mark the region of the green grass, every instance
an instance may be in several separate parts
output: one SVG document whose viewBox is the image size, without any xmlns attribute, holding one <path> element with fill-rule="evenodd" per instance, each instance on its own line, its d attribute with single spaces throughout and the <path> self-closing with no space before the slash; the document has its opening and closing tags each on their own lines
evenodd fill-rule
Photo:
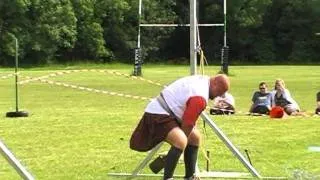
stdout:
<svg viewBox="0 0 320 180">
<path fill-rule="evenodd" d="M 106 175 L 110 172 L 131 172 L 147 153 L 139 153 L 129 149 L 128 144 L 131 134 L 141 116 L 148 101 L 138 100 L 84 91 L 38 82 L 32 82 L 19 86 L 19 108 L 30 113 L 29 118 L 10 119 L 5 117 L 5 113 L 9 111 L 15 111 L 14 88 L 14 77 L 0 80 L 0 138 L 12 151 L 15 155 L 37 179 L 120 179 Z M 235 96 L 237 110 L 243 112 L 233 116 L 211 116 L 218 125 L 242 153 L 247 148 L 254 166 L 262 176 L 278 176 L 293 177 L 294 172 L 300 171 L 306 174 L 319 177 L 320 173 L 320 153 L 307 151 L 308 146 L 315 145 L 320 146 L 320 117 L 290 117 L 280 120 L 273 120 L 266 117 L 250 117 L 243 115 L 249 109 L 252 93 L 257 89 L 259 81 L 266 81 L 271 89 L 276 78 L 284 79 L 288 88 L 303 110 L 311 115 L 315 108 L 315 93 L 320 90 L 320 66 L 230 66 L 231 92 Z M 148 97 L 155 97 L 162 88 L 144 82 L 99 72 L 79 72 L 48 78 L 52 80 L 92 88 Z M 203 144 L 201 150 L 210 150 L 210 170 L 243 171 L 247 171 L 207 126 Z M 143 69 L 144 78 L 167 84 L 179 77 L 189 74 L 189 66 L 157 65 L 145 65 Z M 77 69 L 108 69 L 130 74 L 133 66 L 119 64 L 111 65 L 88 65 L 61 66 L 21 69 L 21 75 L 37 77 L 64 70 Z M 12 167 L 0 156 L 0 179 L 20 179 Z M 204 170 L 206 162 L 203 153 L 199 153 L 199 168 Z M 206 74 L 215 74 L 220 68 L 216 66 L 206 67 Z M 3 68 L 0 72 L 0 76 L 12 73 L 13 69 Z M 177 173 L 183 174 L 183 165 L 179 165 Z M 143 172 L 150 173 L 147 167 Z M 168 150 L 166 145 L 161 151 Z M 201 120 L 198 125 L 202 127 Z"/>
</svg>

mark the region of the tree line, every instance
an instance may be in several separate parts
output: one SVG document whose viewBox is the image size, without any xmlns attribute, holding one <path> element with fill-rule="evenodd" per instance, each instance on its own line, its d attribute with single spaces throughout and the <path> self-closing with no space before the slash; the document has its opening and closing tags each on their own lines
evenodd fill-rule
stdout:
<svg viewBox="0 0 320 180">
<path fill-rule="evenodd" d="M 5 66 L 12 65 L 15 52 L 15 38 L 19 39 L 19 51 L 20 63 L 31 65 L 45 64 L 55 62 L 66 62 L 83 60 L 97 62 L 115 62 L 134 63 L 134 49 L 137 45 L 138 23 L 157 23 L 168 24 L 172 23 L 185 24 L 189 23 L 189 2 L 182 0 L 143 0 L 142 17 L 138 18 L 139 0 L 0 0 L 0 65 Z M 228 0 L 227 5 L 227 41 L 230 48 L 230 56 L 231 62 L 238 63 L 247 63 L 262 64 L 278 62 L 283 63 L 320 63 L 320 36 L 315 35 L 320 32 L 320 0 L 242 0 L 232 1 Z M 141 44 L 144 62 L 158 62 L 187 63 L 189 56 L 189 29 L 185 27 L 167 27 L 163 28 L 155 27 L 141 27 Z M 223 44 L 223 27 L 199 27 L 201 44 L 209 63 L 219 63 Z M 223 0 L 200 0 L 198 4 L 198 23 L 223 23 Z"/>
</svg>

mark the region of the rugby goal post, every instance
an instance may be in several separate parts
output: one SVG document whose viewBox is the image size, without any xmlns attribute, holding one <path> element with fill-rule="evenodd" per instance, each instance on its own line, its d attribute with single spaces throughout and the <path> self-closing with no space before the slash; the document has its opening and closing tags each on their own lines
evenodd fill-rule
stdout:
<svg viewBox="0 0 320 180">
<path fill-rule="evenodd" d="M 223 0 L 224 23 L 208 24 L 199 24 L 197 20 L 197 0 L 189 0 L 190 8 L 190 24 L 153 24 L 141 23 L 142 9 L 142 0 L 139 0 L 138 21 L 138 27 L 137 46 L 134 50 L 134 69 L 132 75 L 135 76 L 142 76 L 142 65 L 143 63 L 141 45 L 141 27 L 190 27 L 190 73 L 195 75 L 197 68 L 197 52 L 198 54 L 197 36 L 199 33 L 197 27 L 218 27 L 216 26 L 224 27 L 224 40 L 223 47 L 221 50 L 221 71 L 228 75 L 228 58 L 229 48 L 227 45 L 226 22 L 227 8 L 226 6 L 227 0 Z"/>
</svg>

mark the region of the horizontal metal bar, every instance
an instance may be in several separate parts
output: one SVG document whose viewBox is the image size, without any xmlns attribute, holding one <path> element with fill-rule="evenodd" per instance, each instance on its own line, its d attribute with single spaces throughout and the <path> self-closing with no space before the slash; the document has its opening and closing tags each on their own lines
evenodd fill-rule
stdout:
<svg viewBox="0 0 320 180">
<path fill-rule="evenodd" d="M 140 24 L 140 27 L 188 27 L 191 25 L 189 24 Z M 224 26 L 224 24 L 198 24 L 198 26 L 205 27 L 221 26 Z"/>
<path fill-rule="evenodd" d="M 197 177 L 204 178 L 234 178 L 239 179 L 239 178 L 243 179 L 252 178 L 252 176 L 250 176 L 250 173 L 238 172 L 225 172 L 215 171 L 207 172 L 203 171 L 205 172 L 200 172 L 196 174 Z M 133 178 L 136 177 L 162 177 L 163 175 L 162 173 L 156 174 L 139 174 L 133 175 L 129 173 L 108 173 L 109 176 L 125 176 Z M 174 175 L 174 177 L 179 178 L 185 177 L 182 175 Z"/>
</svg>

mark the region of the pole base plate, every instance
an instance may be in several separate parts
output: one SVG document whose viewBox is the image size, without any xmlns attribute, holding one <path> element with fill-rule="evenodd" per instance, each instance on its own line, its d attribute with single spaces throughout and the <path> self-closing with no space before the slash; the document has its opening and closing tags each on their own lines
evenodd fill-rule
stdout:
<svg viewBox="0 0 320 180">
<path fill-rule="evenodd" d="M 29 115 L 29 113 L 25 111 L 17 111 L 13 112 L 8 112 L 6 113 L 6 117 L 12 118 L 19 117 L 28 117 Z"/>
</svg>

